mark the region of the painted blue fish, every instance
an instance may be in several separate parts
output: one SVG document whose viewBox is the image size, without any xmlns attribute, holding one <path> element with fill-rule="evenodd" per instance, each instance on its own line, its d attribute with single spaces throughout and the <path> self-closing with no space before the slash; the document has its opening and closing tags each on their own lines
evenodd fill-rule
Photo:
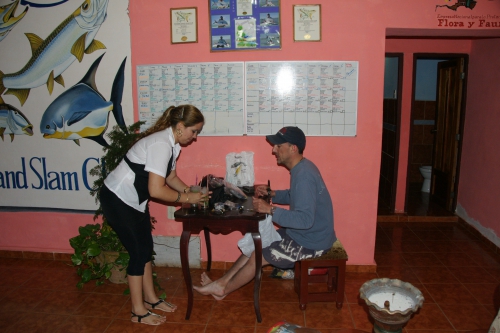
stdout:
<svg viewBox="0 0 500 333">
<path fill-rule="evenodd" d="M 24 11 L 20 15 L 16 17 L 14 16 L 20 0 L 16 0 L 16 1 L 8 5 L 0 6 L 0 41 L 2 41 L 19 21 L 25 16 L 29 8 L 30 7 L 26 7 Z"/>
<path fill-rule="evenodd" d="M 48 106 L 43 115 L 40 124 L 40 131 L 46 139 L 52 138 L 64 140 L 73 140 L 76 144 L 80 145 L 79 139 L 84 138 L 90 139 L 105 147 L 109 146 L 104 138 L 104 134 L 109 123 L 109 112 L 112 111 L 118 125 L 127 133 L 121 105 L 125 77 L 124 70 L 126 61 L 126 57 L 117 72 L 112 87 L 110 101 L 106 101 L 97 89 L 95 81 L 95 75 L 103 55 L 96 59 L 80 82 L 70 88 L 60 95 Z"/>
<path fill-rule="evenodd" d="M 31 33 L 26 34 L 32 48 L 32 56 L 25 66 L 18 72 L 10 74 L 0 73 L 0 94 L 7 89 L 6 94 L 11 94 L 17 97 L 23 106 L 29 95 L 30 89 L 46 84 L 51 95 L 54 85 L 54 81 L 64 86 L 64 81 L 61 74 L 77 59 L 81 62 L 85 53 L 89 54 L 100 49 L 105 49 L 105 45 L 94 39 L 100 27 L 105 20 L 107 13 L 108 0 L 85 0 L 81 6 L 66 19 L 44 40 L 35 34 Z"/>
<path fill-rule="evenodd" d="M 2 98 L 0 96 L 0 136 L 3 142 L 4 138 L 4 134 L 9 134 L 11 138 L 11 142 L 13 141 L 15 135 L 24 135 L 33 136 L 33 125 L 29 121 L 25 115 L 19 110 L 11 105 L 5 104 Z"/>
</svg>

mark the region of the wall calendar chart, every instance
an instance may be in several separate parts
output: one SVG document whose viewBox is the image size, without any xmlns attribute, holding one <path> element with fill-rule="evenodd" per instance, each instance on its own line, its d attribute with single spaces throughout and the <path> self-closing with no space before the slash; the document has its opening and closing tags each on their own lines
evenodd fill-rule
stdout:
<svg viewBox="0 0 500 333">
<path fill-rule="evenodd" d="M 204 63 L 170 64 L 137 66 L 138 90 L 138 99 L 139 121 L 145 121 L 141 131 L 153 125 L 161 114 L 171 105 L 191 104 L 197 107 L 203 114 L 205 118 L 205 124 L 201 135 L 242 135 L 244 131 L 244 66 L 242 62 L 226 62 L 222 63 Z"/>
<path fill-rule="evenodd" d="M 246 62 L 246 127 L 248 135 L 265 135 L 275 133 L 283 126 L 299 126 L 306 135 L 329 136 L 356 136 L 358 63 L 354 61 L 344 62 L 327 61 L 329 62 Z"/>
<path fill-rule="evenodd" d="M 266 135 L 275 133 L 284 126 L 299 126 L 308 136 L 355 136 L 357 128 L 357 98 L 359 65 L 357 61 L 319 61 L 307 62 L 301 61 L 279 62 L 261 62 L 180 63 L 176 64 L 143 65 L 137 66 L 139 120 L 146 121 L 141 130 L 149 128 L 170 105 L 191 104 L 199 108 L 205 116 L 205 124 L 201 135 L 221 136 L 254 135 Z"/>
</svg>

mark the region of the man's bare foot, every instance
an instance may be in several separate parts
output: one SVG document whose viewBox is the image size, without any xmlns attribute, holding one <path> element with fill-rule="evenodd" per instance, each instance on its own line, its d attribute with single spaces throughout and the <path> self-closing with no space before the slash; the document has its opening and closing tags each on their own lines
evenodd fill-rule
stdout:
<svg viewBox="0 0 500 333">
<path fill-rule="evenodd" d="M 201 275 L 201 287 L 195 286 L 193 286 L 193 289 L 203 295 L 212 295 L 215 299 L 220 301 L 220 300 L 224 299 L 226 295 L 223 295 L 223 288 L 217 284 L 217 281 L 212 281 L 204 271 Z"/>
<path fill-rule="evenodd" d="M 155 309 L 160 310 L 166 312 L 174 312 L 177 308 L 177 306 L 173 304 L 162 299 L 159 299 L 157 302 L 153 303 L 144 300 L 145 306 L 148 310 Z"/>
<path fill-rule="evenodd" d="M 201 275 L 201 285 L 204 286 L 205 286 L 213 282 L 208 275 L 204 272 Z"/>
</svg>

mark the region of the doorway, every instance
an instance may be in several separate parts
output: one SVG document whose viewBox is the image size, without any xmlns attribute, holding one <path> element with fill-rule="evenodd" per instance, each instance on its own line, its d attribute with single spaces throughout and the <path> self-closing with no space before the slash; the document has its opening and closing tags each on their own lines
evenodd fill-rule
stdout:
<svg viewBox="0 0 500 333">
<path fill-rule="evenodd" d="M 438 215 L 451 215 L 455 212 L 459 175 L 461 145 L 463 134 L 463 124 L 465 108 L 465 95 L 467 55 L 443 54 L 415 54 L 413 70 L 414 74 L 409 148 L 405 208 L 408 215 Z M 430 186 L 424 191 L 424 178 L 421 171 L 422 166 L 427 166 L 431 168 Z"/>
<path fill-rule="evenodd" d="M 408 154 L 408 161 L 404 213 L 411 216 L 445 216 L 454 215 L 455 210 L 459 177 L 461 145 L 465 112 L 465 98 L 468 56 L 461 54 L 415 54 L 413 60 L 413 83 Z M 403 54 L 395 53 L 387 53 L 385 65 L 382 144 L 378 202 L 378 215 L 387 215 L 394 214 L 398 171 L 398 157 L 400 132 Z M 431 166 L 433 171 L 428 193 L 422 191 L 424 179 L 420 170 L 420 166 Z"/>
</svg>

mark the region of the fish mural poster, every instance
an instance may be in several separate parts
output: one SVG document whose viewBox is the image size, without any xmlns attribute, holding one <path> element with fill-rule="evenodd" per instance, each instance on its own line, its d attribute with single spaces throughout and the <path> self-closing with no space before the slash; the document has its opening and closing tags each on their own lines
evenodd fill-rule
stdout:
<svg viewBox="0 0 500 333">
<path fill-rule="evenodd" d="M 18 209 L 25 210 L 56 209 L 93 212 L 97 207 L 94 198 L 89 193 L 94 181 L 88 171 L 100 163 L 104 147 L 108 144 L 106 135 L 116 124 L 123 128 L 134 123 L 133 110 L 130 57 L 130 20 L 128 14 L 128 1 L 98 0 L 0 0 L 0 153 L 0 209 Z"/>
</svg>

